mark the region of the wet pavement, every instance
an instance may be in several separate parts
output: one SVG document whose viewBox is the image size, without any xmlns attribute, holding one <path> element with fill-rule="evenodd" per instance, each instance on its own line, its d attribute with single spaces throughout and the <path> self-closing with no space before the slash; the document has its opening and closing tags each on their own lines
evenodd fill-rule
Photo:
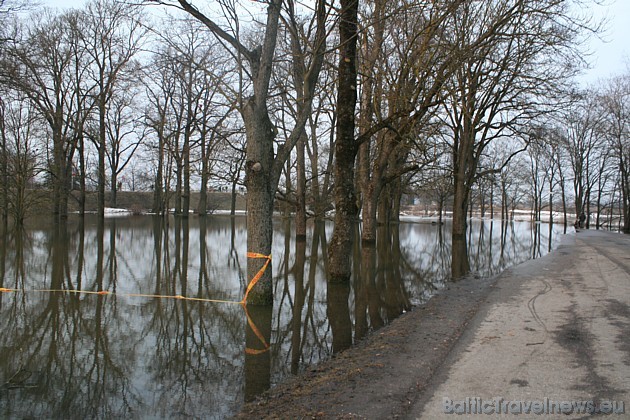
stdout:
<svg viewBox="0 0 630 420">
<path fill-rule="evenodd" d="M 406 416 L 413 419 L 486 418 L 555 418 L 570 419 L 591 417 L 630 418 L 630 298 L 630 236 L 583 230 L 574 235 L 567 236 L 559 249 L 543 259 L 529 261 L 502 274 L 496 286 L 419 397 L 412 405 Z M 599 409 L 611 415 L 593 412 Z"/>
</svg>

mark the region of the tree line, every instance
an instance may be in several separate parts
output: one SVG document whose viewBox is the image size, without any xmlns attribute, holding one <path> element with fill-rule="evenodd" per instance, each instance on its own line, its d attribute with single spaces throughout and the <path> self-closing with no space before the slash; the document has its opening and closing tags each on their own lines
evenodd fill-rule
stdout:
<svg viewBox="0 0 630 420">
<path fill-rule="evenodd" d="M 585 66 L 583 43 L 602 28 L 585 12 L 597 0 L 433 0 L 316 1 L 272 0 L 244 4 L 236 1 L 143 0 L 139 2 L 92 0 L 81 8 L 61 11 L 46 9 L 21 10 L 28 4 L 9 0 L 0 0 L 2 25 L 0 61 L 1 209 L 3 219 L 23 220 L 37 189 L 49 190 L 55 218 L 67 217 L 69 200 L 76 200 L 81 213 L 85 211 L 86 195 L 96 192 L 99 216 L 116 203 L 119 188 L 153 190 L 153 212 L 206 215 L 209 205 L 207 192 L 214 187 L 229 188 L 233 196 L 243 187 L 247 194 L 248 251 L 270 255 L 273 208 L 281 203 L 295 212 L 297 239 L 305 239 L 307 217 L 321 217 L 334 208 L 334 231 L 328 250 L 328 281 L 345 283 L 350 278 L 352 242 L 359 239 L 368 246 L 376 241 L 376 225 L 398 220 L 405 197 L 417 197 L 453 214 L 453 246 L 465 239 L 469 214 L 474 210 L 494 216 L 496 206 L 504 220 L 518 207 L 528 206 L 538 221 L 544 211 L 558 211 L 565 226 L 573 223 L 572 215 L 587 214 L 586 226 L 616 225 L 629 234 L 630 181 L 628 131 L 629 73 L 619 75 L 590 89 L 579 88 L 574 79 Z M 271 269 L 264 271 L 252 295 L 252 302 L 271 301 Z M 253 279 L 267 261 L 261 258 L 248 259 L 248 276 Z M 361 218 L 360 238 L 355 238 L 353 224 Z M 198 204 L 191 201 L 191 192 L 199 191 Z"/>
</svg>

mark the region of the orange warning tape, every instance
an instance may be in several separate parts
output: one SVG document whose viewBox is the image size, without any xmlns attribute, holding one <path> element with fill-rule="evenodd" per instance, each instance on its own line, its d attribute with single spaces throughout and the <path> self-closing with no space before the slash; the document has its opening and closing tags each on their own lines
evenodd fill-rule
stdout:
<svg viewBox="0 0 630 420">
<path fill-rule="evenodd" d="M 102 291 L 91 291 L 67 289 L 34 289 L 30 291 L 37 292 L 60 293 L 89 294 L 100 295 L 111 295 L 133 297 L 143 297 L 152 298 L 175 299 L 206 302 L 237 304 L 245 305 L 249 293 L 260 279 L 266 270 L 271 261 L 271 255 L 265 255 L 257 253 L 247 252 L 247 258 L 266 259 L 265 263 L 250 282 L 247 287 L 244 297 L 241 301 L 235 301 L 187 297 L 180 295 L 164 295 L 152 294 L 130 293 L 116 293 L 104 290 Z M 15 289 L 0 287 L 0 293 L 27 291 L 22 289 Z"/>
<path fill-rule="evenodd" d="M 124 297 L 140 297 L 149 298 L 172 299 L 205 302 L 223 303 L 234 304 L 242 304 L 242 301 L 235 301 L 190 297 L 188 297 L 181 295 L 163 295 L 153 294 L 131 293 L 116 293 L 108 291 L 89 291 L 83 290 L 61 289 L 33 289 L 29 290 L 0 288 L 0 293 L 5 292 L 17 292 L 21 291 L 28 292 L 62 293 L 75 294 L 108 295 Z"/>
<path fill-rule="evenodd" d="M 249 293 L 255 285 L 260 279 L 266 270 L 271 261 L 271 255 L 266 255 L 258 253 L 248 252 L 247 255 L 248 258 L 257 259 L 266 259 L 265 263 L 250 282 L 247 288 L 244 296 L 241 302 L 243 304 L 245 304 Z"/>
<path fill-rule="evenodd" d="M 246 257 L 254 259 L 265 259 L 266 261 L 249 283 L 244 296 L 241 302 L 243 308 L 246 314 L 248 324 L 256 336 L 263 345 L 264 349 L 253 349 L 246 346 L 245 353 L 249 355 L 257 355 L 262 354 L 270 350 L 270 346 L 263 335 L 252 320 L 246 305 L 248 296 L 250 292 L 263 275 L 271 261 L 271 255 L 266 255 L 252 252 L 248 252 Z"/>
<path fill-rule="evenodd" d="M 253 355 L 257 355 L 265 353 L 270 350 L 270 347 L 268 345 L 266 348 L 257 350 L 257 349 L 246 348 L 245 351 L 246 354 Z"/>
<path fill-rule="evenodd" d="M 245 311 L 248 324 L 265 348 L 259 350 L 246 348 L 246 354 L 260 354 L 269 351 L 270 347 L 263 335 L 253 322 L 247 309 L 247 299 L 250 292 L 264 274 L 271 261 L 271 255 L 248 252 L 246 257 L 254 259 L 265 259 L 266 261 L 248 285 L 244 296 L 242 300 L 238 302 L 234 301 L 188 297 L 180 295 L 173 296 L 169 295 L 146 294 L 134 293 L 116 293 L 108 291 L 92 291 L 64 289 L 35 289 L 30 291 L 35 292 L 62 293 L 105 295 L 152 298 L 173 299 L 206 302 L 236 304 L 240 304 Z M 25 292 L 26 290 L 20 289 L 0 288 L 0 293 L 20 292 L 19 291 Z"/>
<path fill-rule="evenodd" d="M 246 314 L 248 324 L 256 336 L 262 344 L 264 348 L 262 349 L 252 349 L 247 346 L 245 350 L 246 354 L 255 355 L 261 354 L 266 352 L 270 350 L 270 345 L 266 340 L 264 336 L 253 322 L 249 313 L 246 305 L 243 305 L 243 308 Z"/>
</svg>

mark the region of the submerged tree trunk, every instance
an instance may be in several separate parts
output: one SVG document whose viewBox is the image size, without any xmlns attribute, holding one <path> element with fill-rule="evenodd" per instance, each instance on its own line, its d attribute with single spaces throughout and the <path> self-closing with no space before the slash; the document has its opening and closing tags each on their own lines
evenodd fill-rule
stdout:
<svg viewBox="0 0 630 420">
<path fill-rule="evenodd" d="M 273 313 L 272 312 L 272 305 L 267 306 L 249 307 L 247 311 L 248 322 L 245 323 L 245 334 L 246 348 L 244 366 L 244 387 L 245 401 L 248 402 L 253 400 L 271 387 L 271 353 L 269 350 L 269 344 L 271 341 Z"/>
</svg>

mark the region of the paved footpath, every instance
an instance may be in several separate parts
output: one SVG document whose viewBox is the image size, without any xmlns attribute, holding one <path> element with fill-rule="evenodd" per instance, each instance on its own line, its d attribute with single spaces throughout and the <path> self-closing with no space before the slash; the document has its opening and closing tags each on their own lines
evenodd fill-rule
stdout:
<svg viewBox="0 0 630 420">
<path fill-rule="evenodd" d="M 574 235 L 567 236 L 558 250 L 540 260 L 533 260 L 505 272 L 467 328 L 421 394 L 406 413 L 410 419 L 508 418 L 520 419 L 535 418 L 553 418 L 564 419 L 591 418 L 630 419 L 630 236 L 603 232 L 582 230 Z M 570 414 L 534 414 L 546 409 L 571 411 L 562 402 L 592 401 L 597 405 L 606 401 L 624 402 L 625 414 L 593 415 L 574 411 Z M 473 415 L 476 400 L 478 410 L 493 411 L 495 397 L 502 398 L 501 409 L 515 412 L 529 408 L 513 402 L 539 402 L 543 405 L 530 405 L 530 414 Z M 472 414 L 455 415 L 462 409 Z M 469 397 L 470 405 L 462 404 Z M 455 413 L 447 415 L 445 408 Z"/>
</svg>

